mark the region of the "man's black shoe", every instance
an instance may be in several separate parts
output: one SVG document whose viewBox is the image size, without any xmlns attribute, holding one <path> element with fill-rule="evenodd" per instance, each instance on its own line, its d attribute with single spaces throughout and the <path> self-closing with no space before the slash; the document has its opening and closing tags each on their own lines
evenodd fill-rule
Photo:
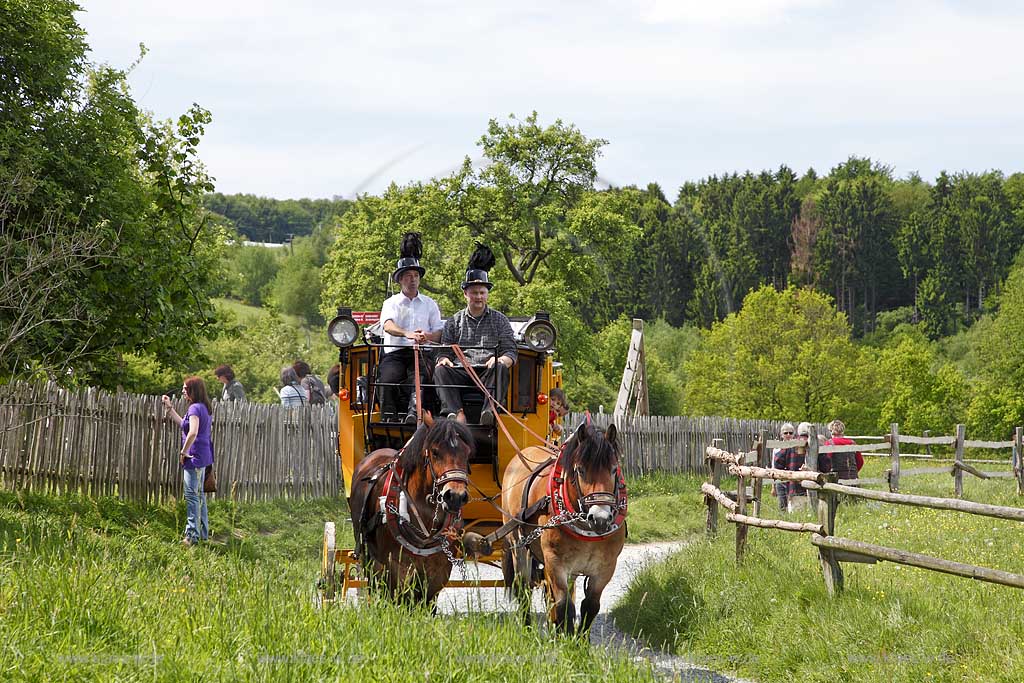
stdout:
<svg viewBox="0 0 1024 683">
<path fill-rule="evenodd" d="M 405 424 L 415 424 L 417 421 L 417 416 L 415 411 L 413 410 L 406 415 L 404 419 Z"/>
<path fill-rule="evenodd" d="M 493 426 L 495 423 L 495 415 L 490 409 L 486 409 L 481 412 L 480 417 L 480 424 L 486 426 Z"/>
</svg>

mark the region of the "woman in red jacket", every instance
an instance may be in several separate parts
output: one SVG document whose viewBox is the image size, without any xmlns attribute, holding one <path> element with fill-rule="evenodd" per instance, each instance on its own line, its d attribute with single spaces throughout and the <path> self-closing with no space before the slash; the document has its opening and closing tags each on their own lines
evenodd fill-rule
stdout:
<svg viewBox="0 0 1024 683">
<path fill-rule="evenodd" d="M 864 458 L 860 452 L 852 452 L 848 453 L 832 453 L 832 471 L 836 472 L 840 481 L 858 480 L 858 474 L 864 463 Z M 845 436 L 845 425 L 841 420 L 835 419 L 827 425 L 832 436 L 825 445 L 854 445 L 855 441 Z"/>
</svg>

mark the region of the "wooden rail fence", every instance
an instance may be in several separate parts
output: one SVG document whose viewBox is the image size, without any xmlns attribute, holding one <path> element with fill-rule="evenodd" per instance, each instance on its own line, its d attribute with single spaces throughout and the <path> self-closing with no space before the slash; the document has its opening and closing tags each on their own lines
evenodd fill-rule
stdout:
<svg viewBox="0 0 1024 683">
<path fill-rule="evenodd" d="M 967 473 L 980 479 L 1013 478 L 1017 481 L 1017 495 L 1024 495 L 1024 441 L 1021 427 L 1015 429 L 1013 439 L 1005 441 L 973 440 L 966 439 L 966 427 L 962 424 L 956 426 L 954 436 L 930 436 L 927 432 L 922 437 L 900 434 L 898 424 L 894 423 L 890 426 L 890 433 L 882 436 L 861 436 L 856 438 L 876 442 L 837 447 L 821 447 L 818 452 L 860 452 L 866 457 L 885 457 L 891 461 L 884 478 L 860 479 L 856 480 L 858 486 L 887 484 L 891 493 L 899 492 L 901 478 L 931 474 L 950 474 L 953 480 L 954 495 L 959 498 L 963 495 L 963 474 Z M 1009 457 L 999 458 L 966 458 L 966 449 L 1004 451 L 1010 449 Z M 950 463 L 946 466 L 936 467 L 920 467 L 907 470 L 902 470 L 902 461 L 907 459 L 917 463 L 928 461 Z M 798 440 L 786 441 L 767 439 L 766 445 L 770 449 L 800 445 Z M 932 455 L 930 451 L 932 446 L 947 447 L 953 450 L 952 457 L 948 458 Z M 900 444 L 924 446 L 927 452 L 923 454 L 901 452 Z M 995 465 L 1010 466 L 1010 471 L 985 471 L 973 465 Z"/>
<path fill-rule="evenodd" d="M 726 520 L 736 525 L 736 563 L 742 563 L 749 527 L 756 527 L 811 534 L 811 542 L 817 548 L 825 582 L 830 596 L 842 591 L 844 579 L 842 562 L 873 564 L 881 560 L 1024 589 L 1024 575 L 944 559 L 841 537 L 836 534 L 836 513 L 841 496 L 873 500 L 893 504 L 958 512 L 1001 519 L 1024 522 L 1024 508 L 983 504 L 959 499 L 963 489 L 957 484 L 957 498 L 942 498 L 873 490 L 836 483 L 836 474 L 817 472 L 819 453 L 851 452 L 852 446 L 819 446 L 813 426 L 805 457 L 806 470 L 792 471 L 762 467 L 771 456 L 771 448 L 798 445 L 796 441 L 779 442 L 768 439 L 764 432 L 750 453 L 732 453 L 721 449 L 718 441 L 704 450 L 710 478 L 700 486 L 707 506 L 707 534 L 717 534 L 719 507 L 727 510 Z M 765 479 L 776 481 L 797 481 L 807 490 L 812 508 L 817 511 L 817 524 L 760 518 L 760 482 Z M 955 474 L 970 470 L 956 468 L 955 464 L 963 461 L 963 449 L 966 444 L 973 448 L 1012 448 L 1015 476 L 1020 484 L 1021 428 L 1016 428 L 1014 440 L 1009 442 L 970 442 L 963 439 L 964 429 L 959 425 L 956 437 L 905 437 L 908 442 L 921 444 L 923 438 L 935 438 L 933 442 L 958 446 L 953 468 L 940 468 Z M 735 495 L 723 491 L 721 481 L 726 471 L 737 478 Z M 891 447 L 898 459 L 899 442 L 898 427 L 893 424 L 890 442 L 876 445 Z M 747 487 L 748 479 L 753 479 L 754 516 L 747 515 L 747 502 L 752 493 Z M 898 460 L 895 466 L 898 486 Z"/>
<path fill-rule="evenodd" d="M 0 478 L 8 489 L 48 492 L 78 492 L 88 495 L 116 495 L 125 499 L 156 502 L 181 495 L 182 481 L 177 459 L 181 436 L 180 427 L 164 417 L 160 397 L 106 392 L 94 389 L 66 390 L 54 384 L 14 383 L 0 387 Z M 214 403 L 212 430 L 220 495 L 233 494 L 238 500 L 249 501 L 288 497 L 337 496 L 341 488 L 340 462 L 337 453 L 337 415 L 332 405 L 291 408 L 264 403 Z M 184 414 L 184 405 L 179 399 L 175 409 Z"/>
<path fill-rule="evenodd" d="M 640 475 L 655 471 L 678 473 L 704 473 L 704 451 L 707 444 L 718 438 L 726 449 L 739 450 L 753 441 L 763 430 L 777 435 L 783 420 L 749 420 L 719 417 L 643 416 L 625 416 L 618 418 L 606 413 L 590 415 L 596 425 L 603 428 L 615 421 L 622 450 L 624 473 L 630 476 Z M 583 413 L 572 413 L 565 418 L 565 424 L 575 428 L 585 417 Z"/>
</svg>

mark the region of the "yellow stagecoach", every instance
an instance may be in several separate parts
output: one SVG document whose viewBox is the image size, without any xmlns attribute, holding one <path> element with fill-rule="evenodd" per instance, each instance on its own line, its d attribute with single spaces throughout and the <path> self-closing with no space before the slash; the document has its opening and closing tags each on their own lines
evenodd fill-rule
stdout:
<svg viewBox="0 0 1024 683">
<path fill-rule="evenodd" d="M 480 424 L 480 411 L 486 406 L 484 394 L 474 386 L 462 389 L 466 420 L 477 447 L 470 460 L 469 482 L 470 500 L 462 509 L 463 529 L 485 536 L 501 528 L 501 483 L 506 467 L 523 447 L 542 445 L 549 432 L 549 397 L 552 390 L 562 386 L 561 366 L 553 360 L 556 331 L 547 313 L 539 312 L 531 318 L 510 318 L 519 356 L 510 369 L 507 396 L 502 398 L 509 414 L 496 415 L 498 422 L 490 425 Z M 351 509 L 352 478 L 358 464 L 367 455 L 381 448 L 401 449 L 417 429 L 417 424 L 384 420 L 380 409 L 380 394 L 384 387 L 379 380 L 378 367 L 384 348 L 374 313 L 354 313 L 348 308 L 338 308 L 338 315 L 328 324 L 328 337 L 339 349 L 338 400 L 338 450 L 347 498 Z M 366 586 L 366 579 L 360 575 L 360 566 L 353 550 L 335 548 L 335 523 L 325 523 L 320 590 L 322 600 L 332 601 L 339 590 L 344 597 L 349 589 Z M 422 409 L 436 411 L 436 397 L 432 396 L 433 385 L 429 381 L 423 385 Z M 449 579 L 447 586 L 501 586 L 503 581 L 470 581 Z M 491 553 L 478 559 L 498 566 L 503 548 L 496 542 Z M 432 365 L 430 345 L 423 347 L 423 362 Z"/>
</svg>

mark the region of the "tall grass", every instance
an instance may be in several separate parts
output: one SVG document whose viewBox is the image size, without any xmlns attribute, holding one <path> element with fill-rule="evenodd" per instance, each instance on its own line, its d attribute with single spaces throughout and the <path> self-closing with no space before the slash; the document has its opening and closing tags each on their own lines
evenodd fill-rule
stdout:
<svg viewBox="0 0 1024 683">
<path fill-rule="evenodd" d="M 491 613 L 437 618 L 425 610 L 404 608 L 381 602 L 319 610 L 313 601 L 324 519 L 343 520 L 348 512 L 339 500 L 238 505 L 217 501 L 210 510 L 215 542 L 187 550 L 178 544 L 184 516 L 182 504 L 154 507 L 117 501 L 0 493 L 0 670 L 0 681 L 269 680 L 305 681 L 480 680 L 645 680 L 653 675 L 625 657 L 541 631 L 524 629 L 515 618 Z M 339 544 L 351 544 L 350 528 L 339 524 Z"/>
<path fill-rule="evenodd" d="M 887 563 L 874 565 L 844 564 L 846 591 L 833 600 L 826 593 L 816 551 L 805 534 L 751 529 L 743 567 L 735 566 L 734 528 L 722 516 L 718 538 L 691 543 L 665 563 L 644 570 L 613 612 L 619 626 L 719 670 L 733 670 L 761 681 L 1024 681 L 1024 591 Z M 837 535 L 1024 574 L 1024 525 L 977 516 L 869 502 L 843 503 L 838 510 Z M 965 499 L 1022 507 L 1011 479 L 981 481 L 967 477 Z M 904 478 L 901 486 L 906 493 L 952 497 L 952 479 L 947 475 Z M 886 464 L 873 459 L 863 476 L 879 476 Z M 766 495 L 763 516 L 779 516 L 774 499 Z M 689 523 L 702 523 L 702 510 Z M 700 500 L 696 487 L 687 494 Z"/>
</svg>

